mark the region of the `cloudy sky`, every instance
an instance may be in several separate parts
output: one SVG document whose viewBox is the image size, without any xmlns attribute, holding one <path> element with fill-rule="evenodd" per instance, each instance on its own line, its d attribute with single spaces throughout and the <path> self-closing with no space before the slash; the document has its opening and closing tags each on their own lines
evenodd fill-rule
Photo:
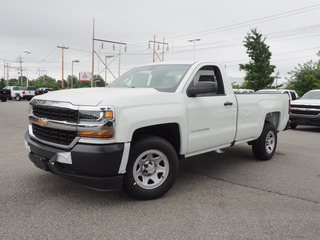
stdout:
<svg viewBox="0 0 320 240">
<path fill-rule="evenodd" d="M 78 0 L 32 0 L 24 1 L 13 0 L 1 2 L 0 30 L 0 78 L 4 76 L 4 65 L 9 66 L 9 78 L 18 77 L 18 57 L 22 56 L 24 73 L 33 79 L 44 73 L 57 79 L 61 79 L 62 57 L 61 49 L 56 46 L 63 46 L 69 47 L 65 52 L 65 73 L 64 78 L 71 74 L 72 59 L 81 61 L 74 64 L 74 74 L 78 76 L 78 72 L 91 72 L 93 20 L 95 17 L 95 38 L 126 43 L 127 51 L 122 48 L 121 63 L 121 74 L 134 66 L 152 62 L 152 43 L 149 50 L 148 43 L 156 37 L 156 41 L 162 42 L 164 37 L 169 46 L 169 50 L 165 49 L 165 61 L 193 60 L 195 54 L 195 60 L 210 60 L 221 64 L 226 67 L 227 73 L 233 77 L 243 77 L 245 73 L 239 71 L 239 63 L 249 62 L 243 43 L 244 38 L 251 29 L 256 28 L 267 38 L 266 42 L 270 47 L 272 54 L 272 63 L 277 66 L 276 70 L 284 81 L 290 71 L 297 65 L 312 59 L 316 62 L 318 58 L 316 54 L 320 49 L 320 2 L 316 0 L 245 0 L 241 1 L 235 0 L 218 1 L 214 0 L 96 0 L 89 1 Z M 95 50 L 103 60 L 107 54 L 115 56 L 108 59 L 109 67 L 114 75 L 118 76 L 118 58 L 119 48 L 117 44 L 113 50 L 113 44 L 95 41 Z M 95 56 L 95 74 L 100 73 L 104 78 L 104 67 Z M 195 43 L 195 53 L 191 39 L 202 39 Z M 157 52 L 161 58 L 162 44 Z M 108 80 L 113 79 L 109 73 Z M 30 55 L 24 52 L 31 51 Z"/>
</svg>

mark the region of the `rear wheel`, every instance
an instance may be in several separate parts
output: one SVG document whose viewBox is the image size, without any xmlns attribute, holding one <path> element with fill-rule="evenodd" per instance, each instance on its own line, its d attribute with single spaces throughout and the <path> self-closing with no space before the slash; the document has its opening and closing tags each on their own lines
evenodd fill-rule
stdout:
<svg viewBox="0 0 320 240">
<path fill-rule="evenodd" d="M 178 168 L 178 157 L 176 151 L 170 143 L 164 139 L 156 136 L 148 136 L 133 144 L 131 149 L 126 173 L 124 177 L 124 188 L 127 193 L 135 198 L 144 200 L 153 199 L 160 197 L 170 190 L 173 185 L 174 184 Z"/>
<path fill-rule="evenodd" d="M 18 101 L 22 100 L 21 99 L 20 95 L 16 95 L 15 99 Z"/>
<path fill-rule="evenodd" d="M 2 102 L 6 102 L 8 100 L 6 98 L 2 98 L 1 100 Z"/>
<path fill-rule="evenodd" d="M 257 140 L 253 142 L 252 147 L 253 152 L 254 156 L 260 160 L 268 160 L 272 158 L 276 149 L 277 143 L 277 133 L 275 128 L 273 124 L 266 122 L 264 126 L 264 128 L 261 135 Z"/>
</svg>

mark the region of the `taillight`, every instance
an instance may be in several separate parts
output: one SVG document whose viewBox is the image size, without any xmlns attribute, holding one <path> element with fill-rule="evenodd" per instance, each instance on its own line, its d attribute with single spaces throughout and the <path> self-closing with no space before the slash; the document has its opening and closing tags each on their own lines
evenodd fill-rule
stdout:
<svg viewBox="0 0 320 240">
<path fill-rule="evenodd" d="M 37 94 L 39 94 L 39 91 L 37 91 Z"/>
<path fill-rule="evenodd" d="M 289 115 L 291 112 L 291 100 L 289 98 Z"/>
<path fill-rule="evenodd" d="M 23 91 L 23 94 L 25 94 L 25 91 Z"/>
</svg>

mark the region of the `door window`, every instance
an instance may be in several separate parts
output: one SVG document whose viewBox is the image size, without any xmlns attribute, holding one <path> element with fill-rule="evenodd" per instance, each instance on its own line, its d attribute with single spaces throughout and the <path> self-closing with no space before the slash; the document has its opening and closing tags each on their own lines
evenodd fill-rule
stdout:
<svg viewBox="0 0 320 240">
<path fill-rule="evenodd" d="M 224 89 L 223 83 L 220 71 L 218 67 L 214 66 L 209 66 L 209 65 L 200 68 L 193 78 L 192 82 L 190 83 L 189 87 L 191 87 L 195 86 L 198 82 L 209 81 L 215 82 L 217 85 L 217 93 L 202 94 L 201 96 L 223 95 L 225 94 Z"/>
</svg>

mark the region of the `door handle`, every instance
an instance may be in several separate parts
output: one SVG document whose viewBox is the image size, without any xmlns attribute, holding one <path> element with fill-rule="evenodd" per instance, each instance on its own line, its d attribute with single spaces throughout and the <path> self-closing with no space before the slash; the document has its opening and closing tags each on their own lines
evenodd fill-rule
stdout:
<svg viewBox="0 0 320 240">
<path fill-rule="evenodd" d="M 225 101 L 224 106 L 232 106 L 233 104 L 233 102 L 226 102 Z"/>
</svg>

